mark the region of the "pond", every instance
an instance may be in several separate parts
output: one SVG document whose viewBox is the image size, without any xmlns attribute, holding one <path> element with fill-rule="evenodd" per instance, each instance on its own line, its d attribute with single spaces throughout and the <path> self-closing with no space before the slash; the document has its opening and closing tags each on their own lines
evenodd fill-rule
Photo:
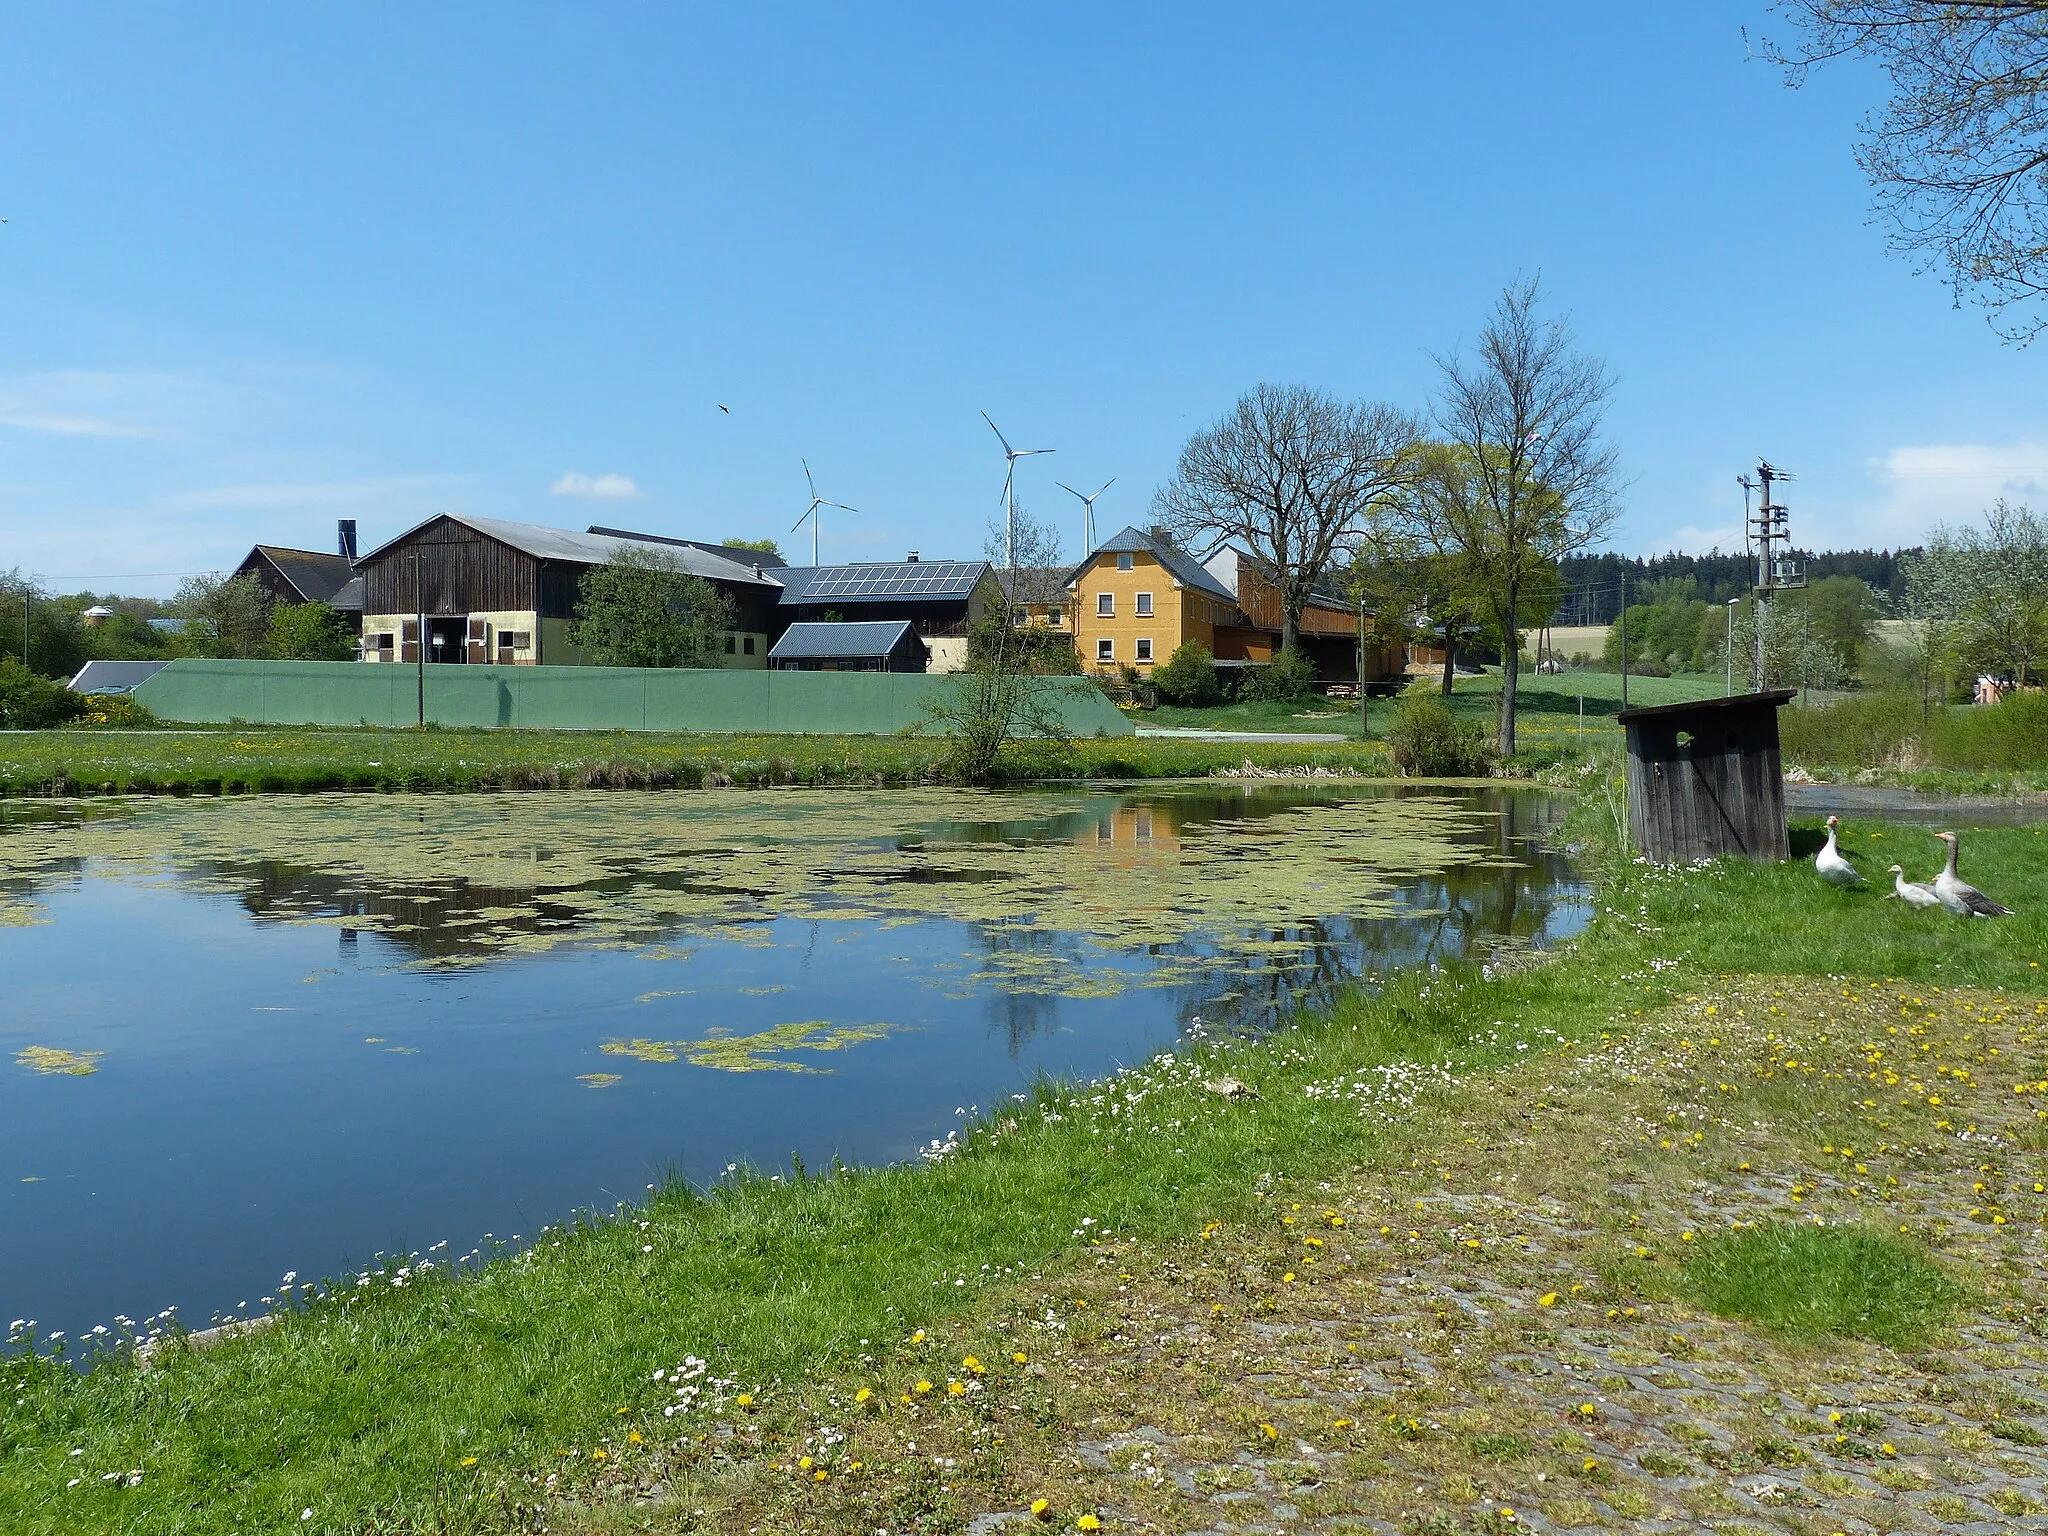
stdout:
<svg viewBox="0 0 2048 1536">
<path fill-rule="evenodd" d="M 581 1209 L 610 1209 L 668 1176 L 706 1184 L 733 1168 L 914 1160 L 975 1110 L 1047 1077 L 1095 1077 L 1207 1032 L 1267 1030 L 1342 983 L 1481 949 L 1551 943 L 1583 926 L 1590 909 L 1566 857 L 1545 845 L 1562 804 L 1532 792 L 1202 784 L 1128 790 L 623 793 L 108 802 L 0 809 L 0 1311 L 70 1335 L 174 1306 L 187 1326 L 260 1313 L 286 1271 L 326 1276 L 388 1253 L 514 1241 Z"/>
</svg>

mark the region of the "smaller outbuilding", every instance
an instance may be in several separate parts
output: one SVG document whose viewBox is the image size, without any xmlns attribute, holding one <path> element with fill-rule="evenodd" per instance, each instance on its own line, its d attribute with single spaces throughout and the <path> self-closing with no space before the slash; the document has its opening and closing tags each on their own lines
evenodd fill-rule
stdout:
<svg viewBox="0 0 2048 1536">
<path fill-rule="evenodd" d="M 921 673 L 927 670 L 928 650 L 909 620 L 857 622 L 801 622 L 790 625 L 768 653 L 770 669 L 792 671 L 885 672 Z"/>
<path fill-rule="evenodd" d="M 1657 863 L 1680 863 L 1731 855 L 1757 862 L 1776 862 L 1789 856 L 1777 712 L 1795 693 L 1785 689 L 1623 711 L 1616 717 L 1626 734 L 1627 786 L 1631 835 L 1638 853 Z"/>
<path fill-rule="evenodd" d="M 82 694 L 129 694 L 165 666 L 166 662 L 151 660 L 101 660 L 89 660 L 68 684 L 72 691 Z"/>
</svg>

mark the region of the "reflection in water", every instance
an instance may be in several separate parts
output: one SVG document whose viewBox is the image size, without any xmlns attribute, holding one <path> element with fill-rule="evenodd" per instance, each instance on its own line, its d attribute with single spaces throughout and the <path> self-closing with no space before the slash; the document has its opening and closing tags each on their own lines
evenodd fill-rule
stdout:
<svg viewBox="0 0 2048 1536">
<path fill-rule="evenodd" d="M 284 1269 L 328 1273 L 372 1254 L 517 1231 L 638 1193 L 666 1174 L 708 1181 L 729 1164 L 899 1160 L 954 1126 L 953 1111 L 1046 1076 L 1095 1076 L 1203 1030 L 1266 1031 L 1353 981 L 1470 952 L 1553 941 L 1585 920 L 1584 895 L 1563 858 L 1542 846 L 1560 807 L 1539 794 L 1200 784 L 1127 791 L 369 797 L 0 809 L 0 961 L 13 1005 L 0 1024 L 0 1309 L 69 1330 L 177 1302 L 193 1322 L 257 1299 Z M 31 1047 L 92 1060 L 91 1076 L 32 1072 L 13 1063 Z"/>
</svg>

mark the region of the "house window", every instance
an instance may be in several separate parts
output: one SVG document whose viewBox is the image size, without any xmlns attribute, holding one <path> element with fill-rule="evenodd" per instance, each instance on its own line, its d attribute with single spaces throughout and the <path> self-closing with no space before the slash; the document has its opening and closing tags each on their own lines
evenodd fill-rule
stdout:
<svg viewBox="0 0 2048 1536">
<path fill-rule="evenodd" d="M 1098 593 L 1098 602 L 1097 607 L 1098 617 L 1114 617 L 1114 594 L 1107 592 Z"/>
<path fill-rule="evenodd" d="M 1097 641 L 1097 658 L 1099 662 L 1114 662 L 1114 643 L 1112 639 L 1102 638 Z"/>
<path fill-rule="evenodd" d="M 1151 638 L 1138 638 L 1135 643 L 1136 647 L 1136 661 L 1140 663 L 1148 663 L 1153 660 L 1152 643 Z"/>
<path fill-rule="evenodd" d="M 756 638 L 752 635 L 743 636 L 743 655 L 751 656 L 756 653 Z"/>
<path fill-rule="evenodd" d="M 1117 569 L 1121 571 L 1130 571 L 1134 569 L 1134 554 L 1130 552 L 1122 552 L 1117 555 Z"/>
<path fill-rule="evenodd" d="M 724 654 L 729 655 L 736 654 L 737 639 L 734 635 L 729 634 L 724 637 Z"/>
<path fill-rule="evenodd" d="M 1153 616 L 1153 595 L 1148 592 L 1141 592 L 1136 595 L 1136 614 L 1140 617 L 1148 617 Z"/>
<path fill-rule="evenodd" d="M 1056 607 L 1046 609 L 1046 622 L 1049 627 L 1057 628 L 1062 625 L 1062 611 Z"/>
</svg>

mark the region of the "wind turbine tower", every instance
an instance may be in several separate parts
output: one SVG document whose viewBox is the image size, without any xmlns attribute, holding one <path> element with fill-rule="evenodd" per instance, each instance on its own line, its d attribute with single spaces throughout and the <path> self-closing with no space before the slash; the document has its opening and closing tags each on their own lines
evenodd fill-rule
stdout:
<svg viewBox="0 0 2048 1536">
<path fill-rule="evenodd" d="M 1107 482 L 1094 493 L 1085 495 L 1061 482 L 1055 482 L 1060 488 L 1075 496 L 1082 502 L 1084 509 L 1084 534 L 1082 546 L 1082 554 L 1084 558 L 1092 554 L 1095 548 L 1094 541 L 1093 505 L 1096 499 L 1114 483 L 1114 476 L 1111 481 Z"/>
<path fill-rule="evenodd" d="M 808 486 L 811 493 L 811 501 L 805 513 L 792 528 L 792 533 L 801 528 L 806 519 L 810 521 L 812 529 L 812 564 L 815 568 L 819 563 L 819 512 L 822 507 L 830 507 L 851 512 L 858 512 L 856 508 L 824 499 L 817 493 L 814 480 L 805 460 L 799 460 L 803 465 Z"/>
<path fill-rule="evenodd" d="M 1006 473 L 1003 495 L 1006 529 L 1007 568 L 1016 569 L 1016 531 L 1014 511 L 1013 484 L 1015 462 L 1022 457 L 1055 452 L 1054 449 L 1014 450 L 984 410 L 984 419 L 998 438 L 1006 458 Z"/>
</svg>

